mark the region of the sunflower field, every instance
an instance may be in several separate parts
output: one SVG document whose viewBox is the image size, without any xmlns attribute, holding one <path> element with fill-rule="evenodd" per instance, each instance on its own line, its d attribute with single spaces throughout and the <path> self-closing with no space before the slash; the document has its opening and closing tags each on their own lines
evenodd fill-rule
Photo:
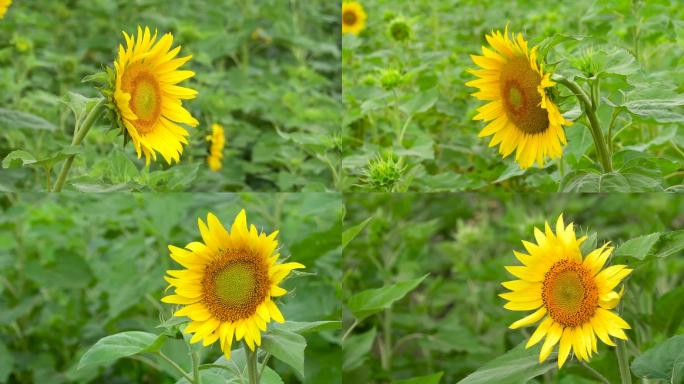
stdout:
<svg viewBox="0 0 684 384">
<path fill-rule="evenodd" d="M 0 0 L 0 384 L 300 384 L 684 384 L 684 7 L 676 0 L 420 0 Z"/>
<path fill-rule="evenodd" d="M 248 222 L 269 233 L 279 229 L 280 258 L 306 266 L 297 274 L 291 273 L 281 286 L 290 291 L 277 302 L 286 321 L 262 340 L 262 347 L 271 351 L 272 363 L 262 376 L 262 383 L 340 383 L 341 351 L 339 344 L 341 302 L 339 298 L 342 199 L 337 194 L 207 194 L 199 196 L 181 193 L 161 196 L 157 194 L 111 195 L 99 198 L 75 195 L 51 196 L 42 194 L 6 195 L 0 199 L 0 359 L 0 382 L 21 383 L 187 383 L 170 362 L 189 372 L 191 363 L 188 347 L 179 330 L 181 325 L 172 314 L 178 306 L 162 303 L 159 299 L 171 293 L 164 278 L 165 271 L 181 269 L 169 255 L 168 246 L 184 247 L 186 243 L 202 241 L 196 222 L 212 211 L 227 228 L 241 209 L 246 210 Z M 234 348 L 231 361 L 226 362 L 218 345 L 198 349 L 202 383 L 246 383 L 246 373 L 238 365 L 245 365 L 245 355 L 241 348 Z M 108 343 L 97 341 L 108 336 Z M 236 369 L 244 375 L 236 374 L 230 369 Z"/>
<path fill-rule="evenodd" d="M 594 196 L 531 194 L 438 194 L 420 197 L 412 194 L 357 194 L 345 196 L 347 211 L 343 241 L 345 322 L 343 371 L 346 382 L 419 383 L 681 383 L 684 378 L 681 363 L 684 346 L 684 198 L 661 194 Z M 566 240 L 566 251 L 575 234 L 578 241 L 585 236 L 578 249 L 586 259 L 605 262 L 602 273 L 595 274 L 599 293 L 604 283 L 599 277 L 610 276 L 608 290 L 616 294 L 601 294 L 601 313 L 603 321 L 592 320 L 595 340 L 570 337 L 546 344 L 545 340 L 525 350 L 539 323 L 520 328 L 512 326 L 540 305 L 511 307 L 507 288 L 515 288 L 516 274 L 526 279 L 534 276 L 520 270 L 521 260 L 538 269 L 543 266 L 530 262 L 529 255 Z M 573 281 L 567 273 L 543 282 L 552 288 L 545 299 L 552 317 L 563 322 L 582 320 L 582 316 L 564 319 L 562 310 L 571 310 L 577 298 L 569 294 Z M 559 230 L 556 219 L 562 214 L 567 228 Z M 592 359 L 578 359 L 588 347 Z M 582 284 L 588 291 L 593 283 L 584 279 Z M 540 363 L 540 351 L 546 349 L 548 354 Z M 625 327 L 627 342 L 618 327 Z M 575 357 L 566 356 L 571 347 Z M 554 302 L 547 297 L 563 299 Z"/>
<path fill-rule="evenodd" d="M 374 0 L 348 3 L 363 6 L 358 10 L 349 4 L 348 31 L 342 38 L 344 115 L 342 141 L 344 189 L 356 191 L 438 191 L 489 190 L 568 192 L 619 192 L 680 191 L 683 185 L 684 145 L 684 79 L 681 71 L 684 48 L 684 9 L 674 0 L 622 0 L 554 2 L 481 0 L 403 1 Z"/>
<path fill-rule="evenodd" d="M 330 1 L 267 0 L 256 2 L 238 0 L 178 1 L 155 0 L 115 1 L 19 1 L 10 5 L 0 23 L 0 191 L 78 190 L 84 192 L 130 191 L 301 191 L 334 190 L 339 178 L 340 60 L 337 28 L 339 7 Z M 104 93 L 111 107 L 125 105 L 106 78 L 105 68 L 114 69 L 114 61 L 120 63 L 123 81 L 116 89 L 133 96 L 139 124 L 131 125 L 130 112 L 102 113 L 86 126 L 85 122 Z M 123 71 L 124 64 L 144 61 L 144 44 L 135 37 L 143 35 L 146 26 L 157 39 L 159 51 L 164 44 L 170 54 L 147 61 L 157 66 L 154 75 L 171 85 L 160 88 L 139 76 L 140 66 Z M 133 39 L 137 48 L 122 56 L 119 47 L 129 52 L 123 31 Z M 145 123 L 161 113 L 164 120 L 161 127 Z M 63 181 L 59 178 L 65 162 L 73 163 Z M 152 157 L 148 166 L 145 157 Z"/>
</svg>

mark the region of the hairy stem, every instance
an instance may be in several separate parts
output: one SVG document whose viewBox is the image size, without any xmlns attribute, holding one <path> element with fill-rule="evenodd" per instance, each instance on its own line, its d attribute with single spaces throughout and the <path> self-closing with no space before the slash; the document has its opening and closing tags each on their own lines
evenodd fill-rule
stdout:
<svg viewBox="0 0 684 384">
<path fill-rule="evenodd" d="M 592 132 L 595 144 L 597 154 L 601 163 L 604 172 L 608 173 L 613 171 L 610 153 L 605 140 L 596 112 L 598 108 L 592 101 L 580 85 L 573 81 L 565 78 L 560 78 L 557 81 L 567 87 L 577 98 L 582 106 L 582 108 L 589 121 L 589 127 Z"/>
<path fill-rule="evenodd" d="M 192 361 L 193 381 L 191 381 L 195 384 L 201 384 L 201 379 L 199 367 L 200 365 L 200 360 L 199 351 L 193 350 L 192 349 L 191 355 Z"/>
<path fill-rule="evenodd" d="M 192 383 L 194 382 L 190 376 L 174 361 L 163 353 L 163 352 L 159 351 L 158 354 L 161 357 L 167 362 L 183 376 L 188 382 Z"/>
<path fill-rule="evenodd" d="M 81 124 L 77 120 L 72 141 L 72 145 L 79 145 L 83 140 L 88 132 L 103 112 L 106 100 L 103 98 L 94 106 Z M 65 182 L 75 157 L 74 153 L 67 158 L 55 183 L 53 191 L 56 192 L 60 192 Z"/>
<path fill-rule="evenodd" d="M 258 384 L 259 380 L 257 368 L 257 348 L 253 352 L 245 342 L 243 344 L 247 358 L 247 368 L 249 380 L 249 384 Z"/>
<path fill-rule="evenodd" d="M 623 384 L 632 384 L 631 374 L 628 359 L 626 348 L 626 342 L 622 340 L 618 340 L 616 349 L 615 349 L 619 367 L 621 382 Z"/>
</svg>

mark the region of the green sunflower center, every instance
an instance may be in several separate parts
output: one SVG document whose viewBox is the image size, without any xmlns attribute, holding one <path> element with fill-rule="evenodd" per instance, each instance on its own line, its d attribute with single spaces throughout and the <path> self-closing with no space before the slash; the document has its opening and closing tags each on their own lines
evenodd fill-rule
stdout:
<svg viewBox="0 0 684 384">
<path fill-rule="evenodd" d="M 141 134 L 149 132 L 154 128 L 161 114 L 162 95 L 159 83 L 155 76 L 140 64 L 136 63 L 128 67 L 124 73 L 122 80 L 122 89 L 131 95 L 129 106 L 138 119 L 131 122 Z"/>
<path fill-rule="evenodd" d="M 579 263 L 568 260 L 561 260 L 552 266 L 546 274 L 542 287 L 542 298 L 544 305 L 552 319 L 564 326 L 573 327 L 583 324 L 592 318 L 598 305 L 598 290 L 592 274 Z"/>
<path fill-rule="evenodd" d="M 343 13 L 342 19 L 344 24 L 350 26 L 351 26 L 355 25 L 358 18 L 357 17 L 356 12 L 355 12 L 351 10 L 348 10 Z"/>
<path fill-rule="evenodd" d="M 540 107 L 541 97 L 537 89 L 542 80 L 541 75 L 531 67 L 531 63 L 527 57 L 521 56 L 509 60 L 501 69 L 500 80 L 500 90 L 504 107 L 508 118 L 522 131 L 529 134 L 537 134 L 546 131 L 549 126 L 548 111 Z"/>
<path fill-rule="evenodd" d="M 214 317 L 222 321 L 234 321 L 250 317 L 256 313 L 257 307 L 267 298 L 270 287 L 270 281 L 268 275 L 268 268 L 265 261 L 256 254 L 245 250 L 234 249 L 221 251 L 206 267 L 202 284 L 203 295 L 202 301 Z"/>
</svg>

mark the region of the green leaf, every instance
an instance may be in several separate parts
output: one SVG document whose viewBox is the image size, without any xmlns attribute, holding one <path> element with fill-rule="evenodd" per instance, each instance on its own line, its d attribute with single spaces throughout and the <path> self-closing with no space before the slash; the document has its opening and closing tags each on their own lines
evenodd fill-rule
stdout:
<svg viewBox="0 0 684 384">
<path fill-rule="evenodd" d="M 350 371 L 360 366 L 368 356 L 369 352 L 371 349 L 377 333 L 375 328 L 373 328 L 363 333 L 350 336 L 343 343 L 343 371 Z"/>
<path fill-rule="evenodd" d="M 653 322 L 654 328 L 662 331 L 665 335 L 669 336 L 675 333 L 684 319 L 684 286 L 680 286 L 661 296 L 655 303 L 653 313 Z"/>
<path fill-rule="evenodd" d="M 61 102 L 68 106 L 74 114 L 76 121 L 82 121 L 83 119 L 98 102 L 102 98 L 89 98 L 77 93 L 73 92 L 68 92 L 61 100 Z"/>
<path fill-rule="evenodd" d="M 48 121 L 42 118 L 29 113 L 18 111 L 0 108 L 0 130 L 19 129 L 25 129 L 46 130 L 53 131 L 57 129 L 55 125 Z"/>
<path fill-rule="evenodd" d="M 279 329 L 273 329 L 264 335 L 261 348 L 267 352 L 271 353 L 275 357 L 292 367 L 300 377 L 304 378 L 304 353 L 306 346 L 306 339 L 302 336 L 296 333 Z"/>
<path fill-rule="evenodd" d="M 6 169 L 9 168 L 21 168 L 19 167 L 35 164 L 37 161 L 33 155 L 26 151 L 22 150 L 16 150 L 11 152 L 4 158 L 2 163 L 2 167 Z"/>
<path fill-rule="evenodd" d="M 476 371 L 459 382 L 459 384 L 507 384 L 526 383 L 533 378 L 543 374 L 556 367 L 556 360 L 557 352 L 552 352 L 549 358 L 543 363 L 539 364 L 539 355 L 541 344 L 529 349 L 525 349 L 525 341 L 516 347 L 481 367 Z"/>
<path fill-rule="evenodd" d="M 336 330 L 341 329 L 341 321 L 326 321 L 306 322 L 302 322 L 288 321 L 281 324 L 277 323 L 273 324 L 273 329 L 278 329 L 295 333 L 302 334 L 314 332 L 318 332 L 324 330 Z"/>
<path fill-rule="evenodd" d="M 74 289 L 85 288 L 89 284 L 93 277 L 93 275 L 88 264 L 79 254 L 71 252 L 64 252 L 59 254 L 57 261 L 46 265 L 41 264 L 38 260 L 32 259 L 27 262 L 25 268 L 26 277 L 37 285 L 49 289 Z"/>
<path fill-rule="evenodd" d="M 684 335 L 677 335 L 665 341 L 646 351 L 632 362 L 631 369 L 635 375 L 645 379 L 659 379 L 666 380 L 670 383 L 681 383 L 684 379 Z"/>
<path fill-rule="evenodd" d="M 600 61 L 603 67 L 601 72 L 609 74 L 614 74 L 626 76 L 634 73 L 638 71 L 639 67 L 638 63 L 632 54 L 625 49 L 613 47 L 609 47 L 601 50 L 593 57 L 593 61 Z"/>
<path fill-rule="evenodd" d="M 434 88 L 429 90 L 418 93 L 405 102 L 400 105 L 400 109 L 408 115 L 413 115 L 417 113 L 425 112 L 434 106 L 434 105 L 438 99 L 438 89 Z"/>
<path fill-rule="evenodd" d="M 342 249 L 345 249 L 350 242 L 363 230 L 372 219 L 374 217 L 370 217 L 360 223 L 345 230 L 342 234 Z"/>
<path fill-rule="evenodd" d="M 96 364 L 110 364 L 120 358 L 126 357 L 145 352 L 156 352 L 164 342 L 167 336 L 138 331 L 128 331 L 119 333 L 102 338 L 82 356 L 79 362 L 79 369 L 87 365 Z"/>
<path fill-rule="evenodd" d="M 627 241 L 616 250 L 615 256 L 631 257 L 641 260 L 651 257 L 664 258 L 676 254 L 684 249 L 684 230 L 655 233 L 634 238 Z"/>
<path fill-rule="evenodd" d="M 557 33 L 552 36 L 545 38 L 539 45 L 539 55 L 541 58 L 545 58 L 549 50 L 558 44 L 570 40 L 581 41 L 586 37 L 582 35 L 575 35 L 569 34 Z"/>
<path fill-rule="evenodd" d="M 434 374 L 407 379 L 394 381 L 394 384 L 438 384 L 440 381 L 444 373 L 443 372 L 439 372 Z"/>
<path fill-rule="evenodd" d="M 8 349 L 2 341 L 0 341 L 0 383 L 5 383 L 10 374 L 12 373 L 14 364 L 14 358 Z"/>
<path fill-rule="evenodd" d="M 396 301 L 401 299 L 407 294 L 418 286 L 428 275 L 421 276 L 423 277 L 384 286 L 380 288 L 367 290 L 361 292 L 351 297 L 348 301 L 347 305 L 355 317 L 360 321 L 371 315 L 390 307 Z"/>
</svg>

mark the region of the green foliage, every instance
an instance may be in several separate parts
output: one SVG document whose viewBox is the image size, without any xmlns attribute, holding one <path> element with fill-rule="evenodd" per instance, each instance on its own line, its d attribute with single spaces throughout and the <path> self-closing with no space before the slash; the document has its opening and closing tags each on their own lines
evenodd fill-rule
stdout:
<svg viewBox="0 0 684 384">
<path fill-rule="evenodd" d="M 632 370 L 634 374 L 645 379 L 660 379 L 672 383 L 679 383 L 684 381 L 684 335 L 678 335 L 667 340 L 646 351 L 640 356 L 635 359 L 631 366 Z"/>
<path fill-rule="evenodd" d="M 514 279 L 503 267 L 519 264 L 512 251 L 524 251 L 521 240 L 534 241 L 534 227 L 542 228 L 547 220 L 553 227 L 559 214 L 563 213 L 566 223 L 574 222 L 578 236 L 588 235 L 582 249 L 584 255 L 609 240 L 616 248 L 607 265 L 626 264 L 634 270 L 624 284 L 625 290 L 618 310 L 630 326 L 626 351 L 631 363 L 662 341 L 684 332 L 684 289 L 684 249 L 681 236 L 684 223 L 684 198 L 673 194 L 620 194 L 598 195 L 557 194 L 511 194 L 503 193 L 431 194 L 355 193 L 345 195 L 345 232 L 349 241 L 343 253 L 344 271 L 345 334 L 343 338 L 345 382 L 385 383 L 412 379 L 443 372 L 440 383 L 519 383 L 530 382 L 593 383 L 597 378 L 575 358 L 570 358 L 559 371 L 554 353 L 543 365 L 539 363 L 539 345 L 525 351 L 524 346 L 535 327 L 511 330 L 507 327 L 528 313 L 508 311 L 502 307 L 506 301 L 497 296 L 505 291 L 500 282 Z M 612 383 L 620 382 L 614 348 L 599 342 L 598 352 L 588 365 Z M 401 283 L 427 274 L 418 285 L 415 280 L 400 293 L 384 301 Z M 363 304 L 382 301 L 366 313 Z"/>
<path fill-rule="evenodd" d="M 180 332 L 187 319 L 171 317 L 177 307 L 159 302 L 167 285 L 163 278 L 166 270 L 179 268 L 168 255 L 167 245 L 183 246 L 198 239 L 197 218 L 213 211 L 227 227 L 241 208 L 246 209 L 249 221 L 265 231 L 279 230 L 281 256 L 306 264 L 305 274 L 294 274 L 283 283 L 289 294 L 277 301 L 287 321 L 283 324 L 271 323 L 262 341 L 261 359 L 268 352 L 273 355 L 264 374 L 264 383 L 340 383 L 342 356 L 339 339 L 341 311 L 340 293 L 341 223 L 342 211 L 341 196 L 329 193 L 269 194 L 122 194 L 89 195 L 66 193 L 59 195 L 37 194 L 8 194 L 0 197 L 0 308 L 0 382 L 45 383 L 134 382 L 175 383 L 181 376 L 158 352 L 177 362 L 186 372 L 190 371 L 188 348 Z M 240 381 L 225 366 L 232 367 L 232 362 L 216 362 L 223 352 L 215 345 L 201 350 L 203 364 L 222 364 L 222 368 L 202 369 L 202 376 Z M 242 347 L 241 343 L 234 343 L 233 362 L 238 362 Z M 320 247 L 310 245 L 313 238 L 319 239 Z"/>
<path fill-rule="evenodd" d="M 490 190 L 565 192 L 635 192 L 680 191 L 684 182 L 684 144 L 682 112 L 684 80 L 679 71 L 683 50 L 678 20 L 684 19 L 684 10 L 671 1 L 600 1 L 584 0 L 567 2 L 497 1 L 379 1 L 363 2 L 368 17 L 366 29 L 357 37 L 345 36 L 342 42 L 343 85 L 345 110 L 342 132 L 343 189 L 351 191 L 379 191 L 376 186 L 365 182 L 367 164 L 379 154 L 389 151 L 398 155 L 404 166 L 401 191 L 433 192 L 438 191 Z M 538 45 L 547 70 L 578 82 L 591 98 L 614 166 L 612 171 L 603 168 L 589 128 L 590 124 L 572 92 L 560 84 L 549 90 L 564 116 L 575 123 L 565 129 L 568 143 L 560 160 L 523 170 L 513 161 L 513 155 L 503 160 L 495 148 L 488 147 L 489 139 L 477 138 L 485 123 L 472 120 L 483 103 L 470 95 L 476 90 L 464 84 L 476 78 L 467 71 L 476 67 L 468 55 L 479 54 L 487 44 L 484 35 L 494 30 L 502 30 L 508 25 L 509 31 L 523 32 L 531 47 Z M 634 161 L 636 153 L 642 159 Z"/>
<path fill-rule="evenodd" d="M 133 32 L 139 25 L 174 34 L 174 45 L 183 47 L 181 55 L 190 54 L 194 57 L 184 68 L 196 72 L 195 78 L 182 84 L 198 90 L 199 97 L 184 104 L 201 123 L 198 127 L 189 129 L 190 135 L 179 165 L 169 166 L 161 161 L 146 169 L 144 160 L 137 159 L 132 144 L 126 145 L 119 129 L 112 129 L 111 116 L 100 119 L 89 133 L 71 171 L 65 188 L 91 192 L 134 190 L 167 191 L 171 190 L 218 191 L 260 190 L 265 191 L 320 191 L 336 189 L 339 182 L 339 122 L 341 114 L 339 26 L 339 4 L 323 0 L 307 1 L 178 0 L 171 6 L 165 1 L 77 1 L 67 2 L 43 1 L 15 2 L 0 25 L 0 156 L 12 168 L 0 170 L 0 189 L 15 191 L 44 191 L 60 170 L 63 158 L 55 158 L 71 141 L 75 123 L 101 94 L 96 87 L 108 80 L 102 69 L 113 64 L 119 44 L 125 44 L 121 31 Z M 213 123 L 222 123 L 226 133 L 223 168 L 213 173 L 206 165 L 208 146 L 206 138 Z M 18 149 L 37 160 L 54 159 L 54 167 L 41 167 L 16 161 Z M 109 164 L 123 161 L 136 172 L 125 174 L 110 169 Z M 189 168 L 195 170 L 192 179 L 178 185 L 175 173 L 188 173 Z M 143 178 L 139 174 L 150 173 L 155 177 Z"/>
</svg>

